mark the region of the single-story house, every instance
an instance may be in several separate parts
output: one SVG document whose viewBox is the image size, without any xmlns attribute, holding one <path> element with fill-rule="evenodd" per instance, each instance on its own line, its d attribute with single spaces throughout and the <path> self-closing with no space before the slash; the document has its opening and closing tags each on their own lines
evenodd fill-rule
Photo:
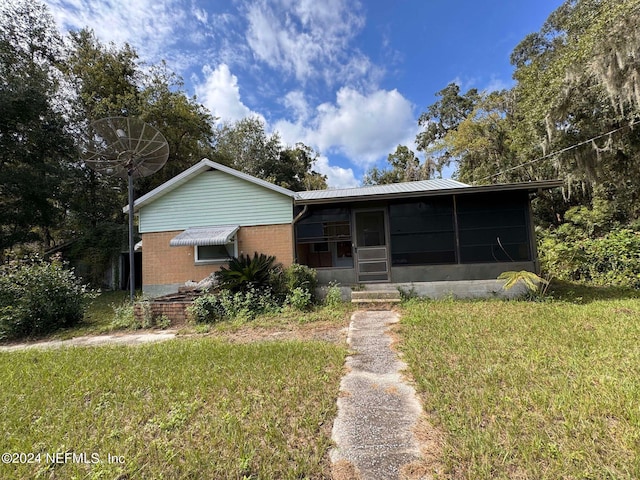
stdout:
<svg viewBox="0 0 640 480">
<path fill-rule="evenodd" d="M 203 160 L 135 201 L 134 206 L 142 239 L 143 292 L 151 296 L 174 292 L 187 281 L 199 281 L 218 269 L 232 256 L 257 252 L 275 256 L 285 266 L 297 262 L 317 269 L 320 284 L 335 281 L 344 285 L 455 281 L 494 280 L 502 272 L 512 270 L 539 271 L 535 239 L 530 210 L 530 197 L 539 191 L 560 186 L 561 180 L 509 184 L 470 186 L 451 179 L 440 179 L 346 189 L 294 192 L 203 158 Z"/>
</svg>

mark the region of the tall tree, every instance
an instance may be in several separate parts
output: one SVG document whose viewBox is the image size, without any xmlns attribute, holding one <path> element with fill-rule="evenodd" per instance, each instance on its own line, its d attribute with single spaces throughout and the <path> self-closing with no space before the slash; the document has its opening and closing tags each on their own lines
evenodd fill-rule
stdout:
<svg viewBox="0 0 640 480">
<path fill-rule="evenodd" d="M 448 149 L 444 139 L 448 132 L 456 128 L 473 110 L 480 96 L 476 89 L 471 89 L 464 94 L 460 95 L 460 87 L 454 82 L 435 94 L 441 98 L 433 104 L 419 117 L 418 124 L 424 129 L 416 136 L 416 142 L 419 151 L 424 151 L 429 156 L 433 155 L 437 170 L 441 171 L 443 167 L 450 165 L 455 158 Z"/>
<path fill-rule="evenodd" d="M 213 131 L 213 117 L 205 107 L 197 102 L 197 97 L 190 97 L 185 93 L 183 80 L 167 68 L 165 61 L 150 68 L 144 76 L 140 96 L 140 118 L 159 129 L 167 140 L 170 153 L 166 165 L 157 173 L 138 182 L 138 191 L 145 193 L 158 186 L 204 158 L 212 155 Z"/>
<path fill-rule="evenodd" d="M 373 167 L 366 172 L 363 178 L 363 185 L 373 185 L 397 183 L 431 179 L 435 172 L 436 166 L 432 159 L 428 156 L 425 162 L 421 164 L 414 152 L 407 147 L 402 145 L 398 145 L 395 151 L 388 155 L 387 161 L 389 164 L 389 168 L 381 169 Z"/>
<path fill-rule="evenodd" d="M 540 32 L 529 36 L 513 51 L 512 62 L 516 68 L 514 77 L 517 81 L 515 91 L 522 116 L 515 133 L 521 145 L 541 145 L 537 156 L 556 151 L 563 152 L 553 156 L 550 162 L 560 175 L 567 178 L 569 191 L 588 205 L 596 195 L 602 200 L 615 202 L 621 219 L 639 218 L 640 211 L 640 132 L 635 123 L 640 119 L 640 38 L 637 26 L 640 21 L 640 11 L 636 0 L 568 0 L 548 18 Z"/>
<path fill-rule="evenodd" d="M 61 187 L 68 172 L 70 160 L 73 156 L 72 142 L 65 131 L 65 122 L 61 111 L 54 108 L 57 91 L 55 64 L 59 59 L 61 39 L 51 27 L 53 20 L 42 5 L 27 1 L 13 0 L 0 6 L 0 235 L 0 254 L 15 245 L 32 241 L 40 241 L 47 245 L 52 242 L 52 230 L 59 222 L 66 208 L 67 199 Z"/>
<path fill-rule="evenodd" d="M 299 143 L 292 147 L 284 147 L 277 132 L 268 135 L 265 130 L 264 122 L 257 117 L 249 117 L 233 123 L 224 123 L 215 133 L 215 140 L 213 158 L 217 161 L 238 170 L 295 191 L 326 188 L 326 177 L 313 170 L 318 154 L 306 145 Z"/>
</svg>

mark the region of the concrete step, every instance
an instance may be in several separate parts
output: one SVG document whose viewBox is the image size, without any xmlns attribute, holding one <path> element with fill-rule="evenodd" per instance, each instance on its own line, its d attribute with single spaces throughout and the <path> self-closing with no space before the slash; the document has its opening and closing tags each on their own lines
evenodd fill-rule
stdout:
<svg viewBox="0 0 640 480">
<path fill-rule="evenodd" d="M 351 291 L 351 299 L 352 303 L 398 303 L 402 300 L 400 294 L 397 290 L 393 291 L 387 290 L 382 291 L 368 290 L 361 291 Z"/>
</svg>

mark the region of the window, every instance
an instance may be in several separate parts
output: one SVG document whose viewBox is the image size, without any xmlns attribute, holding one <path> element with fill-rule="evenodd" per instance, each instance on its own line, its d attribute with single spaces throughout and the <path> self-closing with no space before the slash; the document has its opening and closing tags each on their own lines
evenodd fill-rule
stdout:
<svg viewBox="0 0 640 480">
<path fill-rule="evenodd" d="M 299 262 L 314 268 L 353 268 L 353 260 L 351 240 L 351 234 L 350 211 L 346 208 L 330 208 L 328 209 L 319 209 L 312 212 L 296 224 L 297 254 Z"/>
<path fill-rule="evenodd" d="M 195 246 L 195 264 L 219 263 L 228 261 L 232 257 L 237 256 L 237 237 L 234 236 L 229 243 L 222 245 L 205 245 Z"/>
<path fill-rule="evenodd" d="M 391 237 L 391 250 L 392 266 L 456 263 L 455 235 L 452 197 L 439 199 L 430 199 L 418 202 L 393 204 L 389 206 Z"/>
<path fill-rule="evenodd" d="M 468 196 L 461 195 L 457 197 L 457 212 L 459 232 L 461 263 L 483 263 L 521 261 L 528 261 L 532 258 L 529 246 L 529 227 L 528 206 L 526 194 L 504 194 L 500 195 Z"/>
</svg>

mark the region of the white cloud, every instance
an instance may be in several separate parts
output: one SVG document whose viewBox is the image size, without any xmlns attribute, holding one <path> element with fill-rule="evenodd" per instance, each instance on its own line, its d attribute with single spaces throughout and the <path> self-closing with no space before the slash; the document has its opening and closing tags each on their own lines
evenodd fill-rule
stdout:
<svg viewBox="0 0 640 480">
<path fill-rule="evenodd" d="M 300 141 L 327 155 L 332 153 L 346 156 L 352 164 L 360 168 L 366 168 L 387 157 L 400 144 L 414 147 L 414 140 L 418 129 L 411 103 L 396 90 L 379 90 L 366 94 L 344 87 L 337 92 L 335 103 L 324 103 L 318 106 L 309 117 L 296 115 L 296 121 L 281 119 L 273 124 L 273 129 L 279 132 L 284 142 L 290 144 Z M 358 183 L 351 168 L 347 169 L 331 166 L 327 159 L 322 165 L 322 173 L 329 176 L 329 185 L 333 188 L 354 186 Z M 300 103 L 307 107 L 305 111 L 311 113 L 302 94 L 291 92 L 287 97 L 290 107 L 295 111 L 296 105 Z"/>
<path fill-rule="evenodd" d="M 360 12 L 360 2 L 341 0 L 278 0 L 271 2 L 259 0 L 246 7 L 246 17 L 248 24 L 246 40 L 253 53 L 254 57 L 273 68 L 292 75 L 298 80 L 303 82 L 320 74 L 330 85 L 337 78 L 344 82 L 344 75 L 354 72 L 352 58 L 358 58 L 356 73 L 362 75 L 364 69 L 366 73 L 373 68 L 371 62 L 358 51 L 353 51 L 349 46 L 351 40 L 364 27 L 364 17 Z"/>
<path fill-rule="evenodd" d="M 232 74 L 226 64 L 220 64 L 217 68 L 213 69 L 208 66 L 203 67 L 203 73 L 205 77 L 203 83 L 195 83 L 195 90 L 200 102 L 208 108 L 214 116 L 219 117 L 219 121 L 228 121 L 233 122 L 249 116 L 256 116 L 260 118 L 264 121 L 264 117 L 258 113 L 254 112 L 241 101 L 240 92 L 236 76 Z"/>
<path fill-rule="evenodd" d="M 344 168 L 337 166 L 333 166 L 329 164 L 329 159 L 325 156 L 320 156 L 317 160 L 314 166 L 314 170 L 322 174 L 327 176 L 327 183 L 330 188 L 338 189 L 341 188 L 350 188 L 358 186 L 360 183 L 355 177 L 353 170 L 350 168 Z"/>
<path fill-rule="evenodd" d="M 343 153 L 360 166 L 367 166 L 394 150 L 398 143 L 405 141 L 408 133 L 415 131 L 415 119 L 413 115 L 411 103 L 396 90 L 377 90 L 367 96 L 349 88 L 343 88 L 338 91 L 335 105 L 326 103 L 319 106 L 315 130 L 309 135 L 321 151 L 336 150 Z"/>
<path fill-rule="evenodd" d="M 186 17 L 183 5 L 177 0 L 158 2 L 154 0 L 113 0 L 106 2 L 99 0 L 45 0 L 52 14 L 61 28 L 65 30 L 76 30 L 86 27 L 93 29 L 99 39 L 105 42 L 113 42 L 119 45 L 126 43 L 132 44 L 145 60 L 156 61 L 160 59 L 166 46 L 176 41 L 178 29 L 184 27 Z"/>
<path fill-rule="evenodd" d="M 304 121 L 309 117 L 311 113 L 310 108 L 306 99 L 303 91 L 298 90 L 288 92 L 283 98 L 282 101 L 283 105 L 292 111 L 294 116 L 299 120 Z"/>
</svg>

